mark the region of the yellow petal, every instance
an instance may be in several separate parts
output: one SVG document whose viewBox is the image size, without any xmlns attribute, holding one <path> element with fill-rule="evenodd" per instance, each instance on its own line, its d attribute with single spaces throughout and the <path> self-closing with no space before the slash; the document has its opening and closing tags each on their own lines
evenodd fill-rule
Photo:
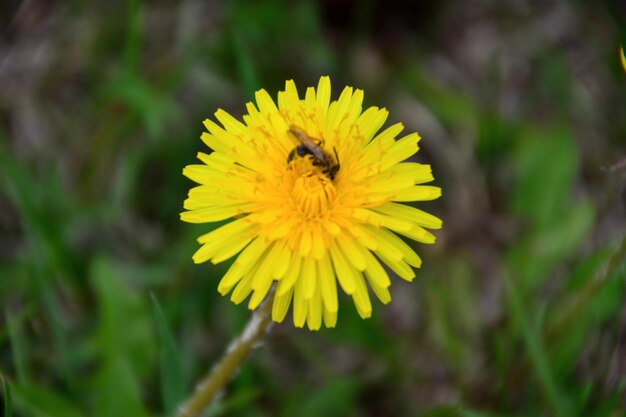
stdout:
<svg viewBox="0 0 626 417">
<path fill-rule="evenodd" d="M 421 267 L 422 262 L 420 258 L 411 247 L 395 234 L 383 228 L 377 229 L 375 233 L 380 240 L 385 243 L 385 245 L 392 248 L 396 251 L 400 253 L 405 261 L 410 265 L 417 268 Z"/>
<path fill-rule="evenodd" d="M 231 295 L 231 301 L 236 304 L 239 304 L 245 300 L 249 295 L 252 291 L 253 273 L 244 277 L 237 285 Z"/>
<path fill-rule="evenodd" d="M 337 312 L 335 311 L 331 311 L 324 307 L 323 310 L 323 319 L 325 326 L 329 328 L 333 328 L 336 326 L 337 318 Z"/>
<path fill-rule="evenodd" d="M 297 280 L 294 291 L 293 309 L 293 313 L 294 325 L 299 328 L 303 328 L 306 318 L 308 303 L 304 296 L 304 288 L 303 280 Z"/>
<path fill-rule="evenodd" d="M 293 288 L 280 296 L 276 295 L 274 301 L 272 308 L 272 320 L 279 323 L 283 321 L 286 315 L 288 310 L 291 303 L 293 292 Z"/>
<path fill-rule="evenodd" d="M 326 252 L 326 244 L 325 244 L 321 228 L 320 227 L 316 227 L 312 229 L 312 236 L 311 234 L 312 241 L 312 245 L 311 254 L 314 259 L 319 260 L 325 256 Z"/>
<path fill-rule="evenodd" d="M 257 238 L 245 248 L 222 279 L 218 287 L 218 291 L 223 295 L 230 291 L 230 290 L 243 276 L 251 276 L 259 265 L 259 259 L 262 259 L 261 255 L 265 252 L 268 244 L 263 239 Z"/>
<path fill-rule="evenodd" d="M 382 252 L 377 252 L 376 255 L 394 272 L 400 277 L 410 282 L 415 278 L 415 274 L 412 268 L 402 260 L 398 261 L 387 257 Z"/>
<path fill-rule="evenodd" d="M 199 184 L 212 184 L 211 180 L 213 180 L 217 176 L 222 174 L 213 168 L 206 165 L 189 165 L 183 169 L 183 175 L 195 182 Z"/>
<path fill-rule="evenodd" d="M 435 243 L 436 239 L 434 235 L 423 228 L 419 226 L 413 225 L 409 230 L 401 229 L 395 229 L 389 228 L 396 232 L 411 239 L 422 243 L 431 244 Z"/>
<path fill-rule="evenodd" d="M 361 271 L 365 270 L 366 266 L 365 258 L 363 253 L 364 249 L 363 246 L 353 240 L 350 236 L 344 235 L 342 239 L 338 239 L 338 246 L 342 252 L 345 257 L 357 270 Z"/>
<path fill-rule="evenodd" d="M 353 88 L 351 87 L 345 87 L 338 100 L 330 104 L 329 109 L 327 114 L 325 130 L 327 131 L 331 131 L 335 130 L 339 121 L 345 116 L 351 100 Z"/>
<path fill-rule="evenodd" d="M 322 298 L 324 306 L 327 309 L 331 312 L 337 312 L 338 308 L 338 301 L 335 275 L 332 268 L 330 257 L 326 256 L 324 258 L 318 261 L 318 274 Z"/>
<path fill-rule="evenodd" d="M 414 207 L 402 204 L 389 203 L 372 209 L 376 211 L 391 216 L 400 217 L 411 221 L 420 226 L 432 229 L 440 229 L 442 226 L 442 221 L 435 216 Z"/>
<path fill-rule="evenodd" d="M 308 256 L 311 250 L 312 244 L 312 233 L 310 229 L 308 228 L 302 228 L 302 232 L 300 242 L 300 249 L 299 254 L 304 257 Z"/>
<path fill-rule="evenodd" d="M 215 250 L 211 257 L 211 263 L 216 264 L 220 263 L 234 256 L 240 252 L 245 247 L 249 244 L 253 237 L 247 235 L 246 237 L 237 235 L 232 239 L 228 241 L 224 241 L 217 250 Z M 196 259 L 194 254 L 194 262 L 199 263 L 199 260 Z"/>
<path fill-rule="evenodd" d="M 343 290 L 348 294 L 353 294 L 356 288 L 355 279 L 356 272 L 353 267 L 349 264 L 340 250 L 334 245 L 330 250 L 330 252 L 334 268 L 337 278 Z"/>
<path fill-rule="evenodd" d="M 383 254 L 386 258 L 391 259 L 397 261 L 402 261 L 403 257 L 402 253 L 395 248 L 391 246 L 385 244 L 378 239 L 378 232 L 379 228 L 369 225 L 363 225 L 363 228 L 376 238 L 379 243 L 375 248 L 371 249 L 374 253 L 378 254 L 379 253 Z"/>
<path fill-rule="evenodd" d="M 255 93 L 255 97 L 257 105 L 261 113 L 266 113 L 273 112 L 278 110 L 274 102 L 266 90 L 262 89 Z"/>
<path fill-rule="evenodd" d="M 183 212 L 180 215 L 181 220 L 191 223 L 200 223 L 213 222 L 225 220 L 238 214 L 241 213 L 241 208 L 239 204 L 226 206 L 218 206 L 207 208 Z"/>
<path fill-rule="evenodd" d="M 371 303 L 367 289 L 363 278 L 360 272 L 358 277 L 355 281 L 356 285 L 356 289 L 353 295 L 352 295 L 354 303 L 357 309 L 357 311 L 362 318 L 368 318 L 371 316 L 372 308 Z"/>
<path fill-rule="evenodd" d="M 218 286 L 218 292 L 223 295 L 227 294 L 242 278 L 245 275 L 251 270 L 254 265 L 252 264 L 248 264 L 244 265 L 235 261 L 231 266 L 227 272 L 222 278 Z"/>
<path fill-rule="evenodd" d="M 283 295 L 292 288 L 298 279 L 302 262 L 302 258 L 298 256 L 292 256 L 291 263 L 284 277 L 279 282 L 277 290 L 277 295 Z"/>
<path fill-rule="evenodd" d="M 236 262 L 243 264 L 247 264 L 257 262 L 268 247 L 270 243 L 262 238 L 257 238 L 245 249 L 237 259 Z"/>
<path fill-rule="evenodd" d="M 226 130 L 236 134 L 240 134 L 245 135 L 247 132 L 247 128 L 244 124 L 240 122 L 227 112 L 221 109 L 218 109 L 215 114 L 215 116 L 220 122 Z"/>
<path fill-rule="evenodd" d="M 274 242 L 269 247 L 265 256 L 259 260 L 259 266 L 254 275 L 253 280 L 252 287 L 255 292 L 249 303 L 249 309 L 255 309 L 265 297 L 273 281 L 271 272 L 274 268 L 282 249 L 281 245 Z"/>
<path fill-rule="evenodd" d="M 315 103 L 315 89 L 312 87 L 308 87 L 305 93 L 305 102 L 309 107 L 313 107 Z"/>
<path fill-rule="evenodd" d="M 365 273 L 370 282 L 374 285 L 381 288 L 386 288 L 390 286 L 390 280 L 387 273 L 378 260 L 368 250 L 366 258 L 367 267 L 366 268 Z"/>
<path fill-rule="evenodd" d="M 370 282 L 372 289 L 379 300 L 384 304 L 388 304 L 391 300 L 391 295 L 388 289 L 388 288 L 381 287 L 374 285 L 371 280 Z M 366 274 L 367 276 L 367 271 Z"/>
<path fill-rule="evenodd" d="M 286 242 L 282 241 L 282 250 L 273 273 L 273 277 L 278 280 L 282 278 L 286 273 L 291 262 L 292 253 L 285 243 Z"/>
<path fill-rule="evenodd" d="M 385 152 L 381 160 L 381 167 L 383 171 L 415 154 L 418 150 L 417 144 L 421 137 L 416 133 L 412 133 L 399 140 Z"/>
<path fill-rule="evenodd" d="M 411 201 L 429 201 L 437 199 L 441 196 L 441 188 L 433 186 L 426 186 L 418 185 L 407 189 L 400 192 L 395 196 L 394 201 L 404 202 Z"/>
<path fill-rule="evenodd" d="M 278 107 L 282 110 L 297 107 L 299 100 L 297 89 L 293 80 L 288 80 L 285 84 L 285 90 L 278 93 Z"/>
<path fill-rule="evenodd" d="M 310 257 L 306 257 L 303 261 L 300 280 L 304 281 L 303 282 L 303 295 L 305 299 L 309 300 L 313 297 L 315 289 L 317 285 L 316 263 L 314 259 Z"/>
<path fill-rule="evenodd" d="M 388 116 L 388 111 L 385 109 L 379 109 L 376 107 L 370 107 L 360 116 L 357 122 L 362 138 L 362 144 L 366 144 L 370 142 L 378 130 L 382 127 Z M 402 130 L 402 124 L 398 124 L 394 125 L 392 130 L 383 132 L 394 136 Z M 398 129 L 398 127 L 400 128 L 398 132 L 394 134 Z"/>
<path fill-rule="evenodd" d="M 321 327 L 322 317 L 322 301 L 321 296 L 320 289 L 317 285 L 312 296 L 308 301 L 307 323 L 309 330 L 317 330 Z"/>
<path fill-rule="evenodd" d="M 239 235 L 249 230 L 254 226 L 244 218 L 240 219 L 234 220 L 201 236 L 197 239 L 199 243 L 206 243 L 213 242 L 218 243 L 222 240 L 228 239 L 230 237 Z"/>
<path fill-rule="evenodd" d="M 331 87 L 330 78 L 327 76 L 322 76 L 319 81 L 317 88 L 316 101 L 320 108 L 324 109 L 328 109 L 330 101 L 331 93 Z"/>
</svg>

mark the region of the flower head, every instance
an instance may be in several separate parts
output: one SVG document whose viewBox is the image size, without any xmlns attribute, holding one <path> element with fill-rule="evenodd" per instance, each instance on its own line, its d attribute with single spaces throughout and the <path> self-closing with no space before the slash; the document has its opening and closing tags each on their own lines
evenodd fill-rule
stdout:
<svg viewBox="0 0 626 417">
<path fill-rule="evenodd" d="M 404 127 L 399 122 L 378 133 L 389 112 L 373 106 L 362 112 L 363 92 L 346 86 L 338 100 L 331 101 L 330 79 L 322 76 L 316 89 L 310 86 L 301 98 L 293 81 L 286 81 L 285 91 L 279 92 L 277 105 L 264 89 L 255 93 L 256 104 L 249 103 L 242 123 L 221 109 L 214 114 L 221 126 L 210 120 L 204 122 L 208 132 L 202 134 L 202 140 L 214 152 L 197 154 L 202 164 L 187 166 L 182 173 L 200 185 L 190 190 L 180 219 L 194 223 L 230 221 L 197 239 L 202 247 L 192 256 L 196 264 L 210 260 L 214 264 L 238 256 L 219 283 L 218 290 L 223 296 L 232 291 L 231 300 L 238 304 L 251 296 L 247 306 L 253 310 L 265 299 L 272 285 L 276 281 L 272 310 L 272 319 L 281 323 L 292 303 L 294 324 L 300 328 L 306 322 L 311 330 L 319 329 L 322 322 L 328 327 L 335 327 L 338 309 L 337 283 L 352 298 L 360 316 L 367 319 L 372 311 L 368 286 L 382 303 L 390 302 L 390 279 L 381 262 L 401 278 L 411 281 L 415 275 L 413 269 L 421 266 L 422 260 L 399 235 L 423 243 L 435 243 L 435 237 L 425 228 L 438 229 L 443 224 L 437 217 L 402 202 L 433 200 L 441 196 L 440 188 L 423 184 L 433 180 L 430 165 L 404 161 L 418 151 L 419 134 L 413 132 L 397 140 Z"/>
</svg>

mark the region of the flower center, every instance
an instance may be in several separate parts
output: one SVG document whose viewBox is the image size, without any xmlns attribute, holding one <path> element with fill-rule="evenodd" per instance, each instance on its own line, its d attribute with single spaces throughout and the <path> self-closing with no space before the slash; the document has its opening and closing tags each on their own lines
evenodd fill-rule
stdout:
<svg viewBox="0 0 626 417">
<path fill-rule="evenodd" d="M 293 186 L 291 194 L 296 208 L 305 218 L 318 218 L 328 211 L 335 199 L 336 191 L 334 184 L 318 167 L 313 166 L 308 158 L 298 158 L 290 163 L 289 170 L 293 176 Z"/>
</svg>

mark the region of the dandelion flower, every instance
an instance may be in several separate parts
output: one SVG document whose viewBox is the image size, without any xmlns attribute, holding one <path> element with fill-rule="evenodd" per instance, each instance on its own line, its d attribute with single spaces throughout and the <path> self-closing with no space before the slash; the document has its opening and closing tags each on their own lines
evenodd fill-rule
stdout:
<svg viewBox="0 0 626 417">
<path fill-rule="evenodd" d="M 413 268 L 421 267 L 422 260 L 400 236 L 422 243 L 435 243 L 435 236 L 425 229 L 439 229 L 443 223 L 437 217 L 403 203 L 436 199 L 442 194 L 439 187 L 423 185 L 433 180 L 430 165 L 404 161 L 417 152 L 420 136 L 415 132 L 397 139 L 404 125 L 397 123 L 378 133 L 388 117 L 387 109 L 374 107 L 362 111 L 363 91 L 346 86 L 338 100 L 331 101 L 330 79 L 322 76 L 316 89 L 310 86 L 301 98 L 293 81 L 288 81 L 275 102 L 264 89 L 255 93 L 256 104 L 249 102 L 242 122 L 220 109 L 214 114 L 219 124 L 208 119 L 203 123 L 208 130 L 200 138 L 214 152 L 197 154 L 202 164 L 186 166 L 182 173 L 199 185 L 190 190 L 180 219 L 193 223 L 228 222 L 198 238 L 201 246 L 193 256 L 195 263 L 210 261 L 215 264 L 237 257 L 219 283 L 218 290 L 223 296 L 231 292 L 231 300 L 238 305 L 249 297 L 248 308 L 256 310 L 276 282 L 271 319 L 282 322 L 292 304 L 294 326 L 318 330 L 323 322 L 328 327 L 335 327 L 338 311 L 338 286 L 351 297 L 360 316 L 367 319 L 373 313 L 368 287 L 383 304 L 390 302 L 390 279 L 383 264 L 401 278 L 410 281 L 415 277 Z"/>
</svg>

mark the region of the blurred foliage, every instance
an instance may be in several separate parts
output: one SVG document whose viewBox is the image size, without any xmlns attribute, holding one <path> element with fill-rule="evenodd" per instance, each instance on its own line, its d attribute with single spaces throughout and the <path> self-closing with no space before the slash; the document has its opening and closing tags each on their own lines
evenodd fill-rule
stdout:
<svg viewBox="0 0 626 417">
<path fill-rule="evenodd" d="M 3 415 L 46 417 L 168 416 L 248 319 L 249 312 L 216 295 L 216 283 L 229 265 L 192 265 L 196 237 L 208 227 L 180 223 L 177 217 L 190 184 L 180 173 L 201 149 L 201 121 L 220 107 L 240 116 L 258 87 L 274 93 L 293 77 L 301 89 L 329 73 L 337 90 L 346 84 L 366 89 L 366 105 L 389 106 L 392 121 L 401 121 L 424 137 L 418 160 L 431 163 L 445 197 L 427 207 L 445 220 L 436 246 L 417 248 L 426 260 L 413 285 L 396 279 L 392 288 L 393 302 L 363 322 L 344 298 L 337 328 L 316 333 L 295 329 L 289 322 L 276 326 L 207 416 L 377 416 L 414 415 L 428 417 L 563 416 L 626 416 L 626 244 L 623 236 L 626 224 L 626 81 L 617 51 L 626 34 L 623 3 L 617 2 L 518 1 L 488 2 L 271 1 L 93 2 L 7 1 L 0 6 L 0 307 L 0 374 Z"/>
</svg>

